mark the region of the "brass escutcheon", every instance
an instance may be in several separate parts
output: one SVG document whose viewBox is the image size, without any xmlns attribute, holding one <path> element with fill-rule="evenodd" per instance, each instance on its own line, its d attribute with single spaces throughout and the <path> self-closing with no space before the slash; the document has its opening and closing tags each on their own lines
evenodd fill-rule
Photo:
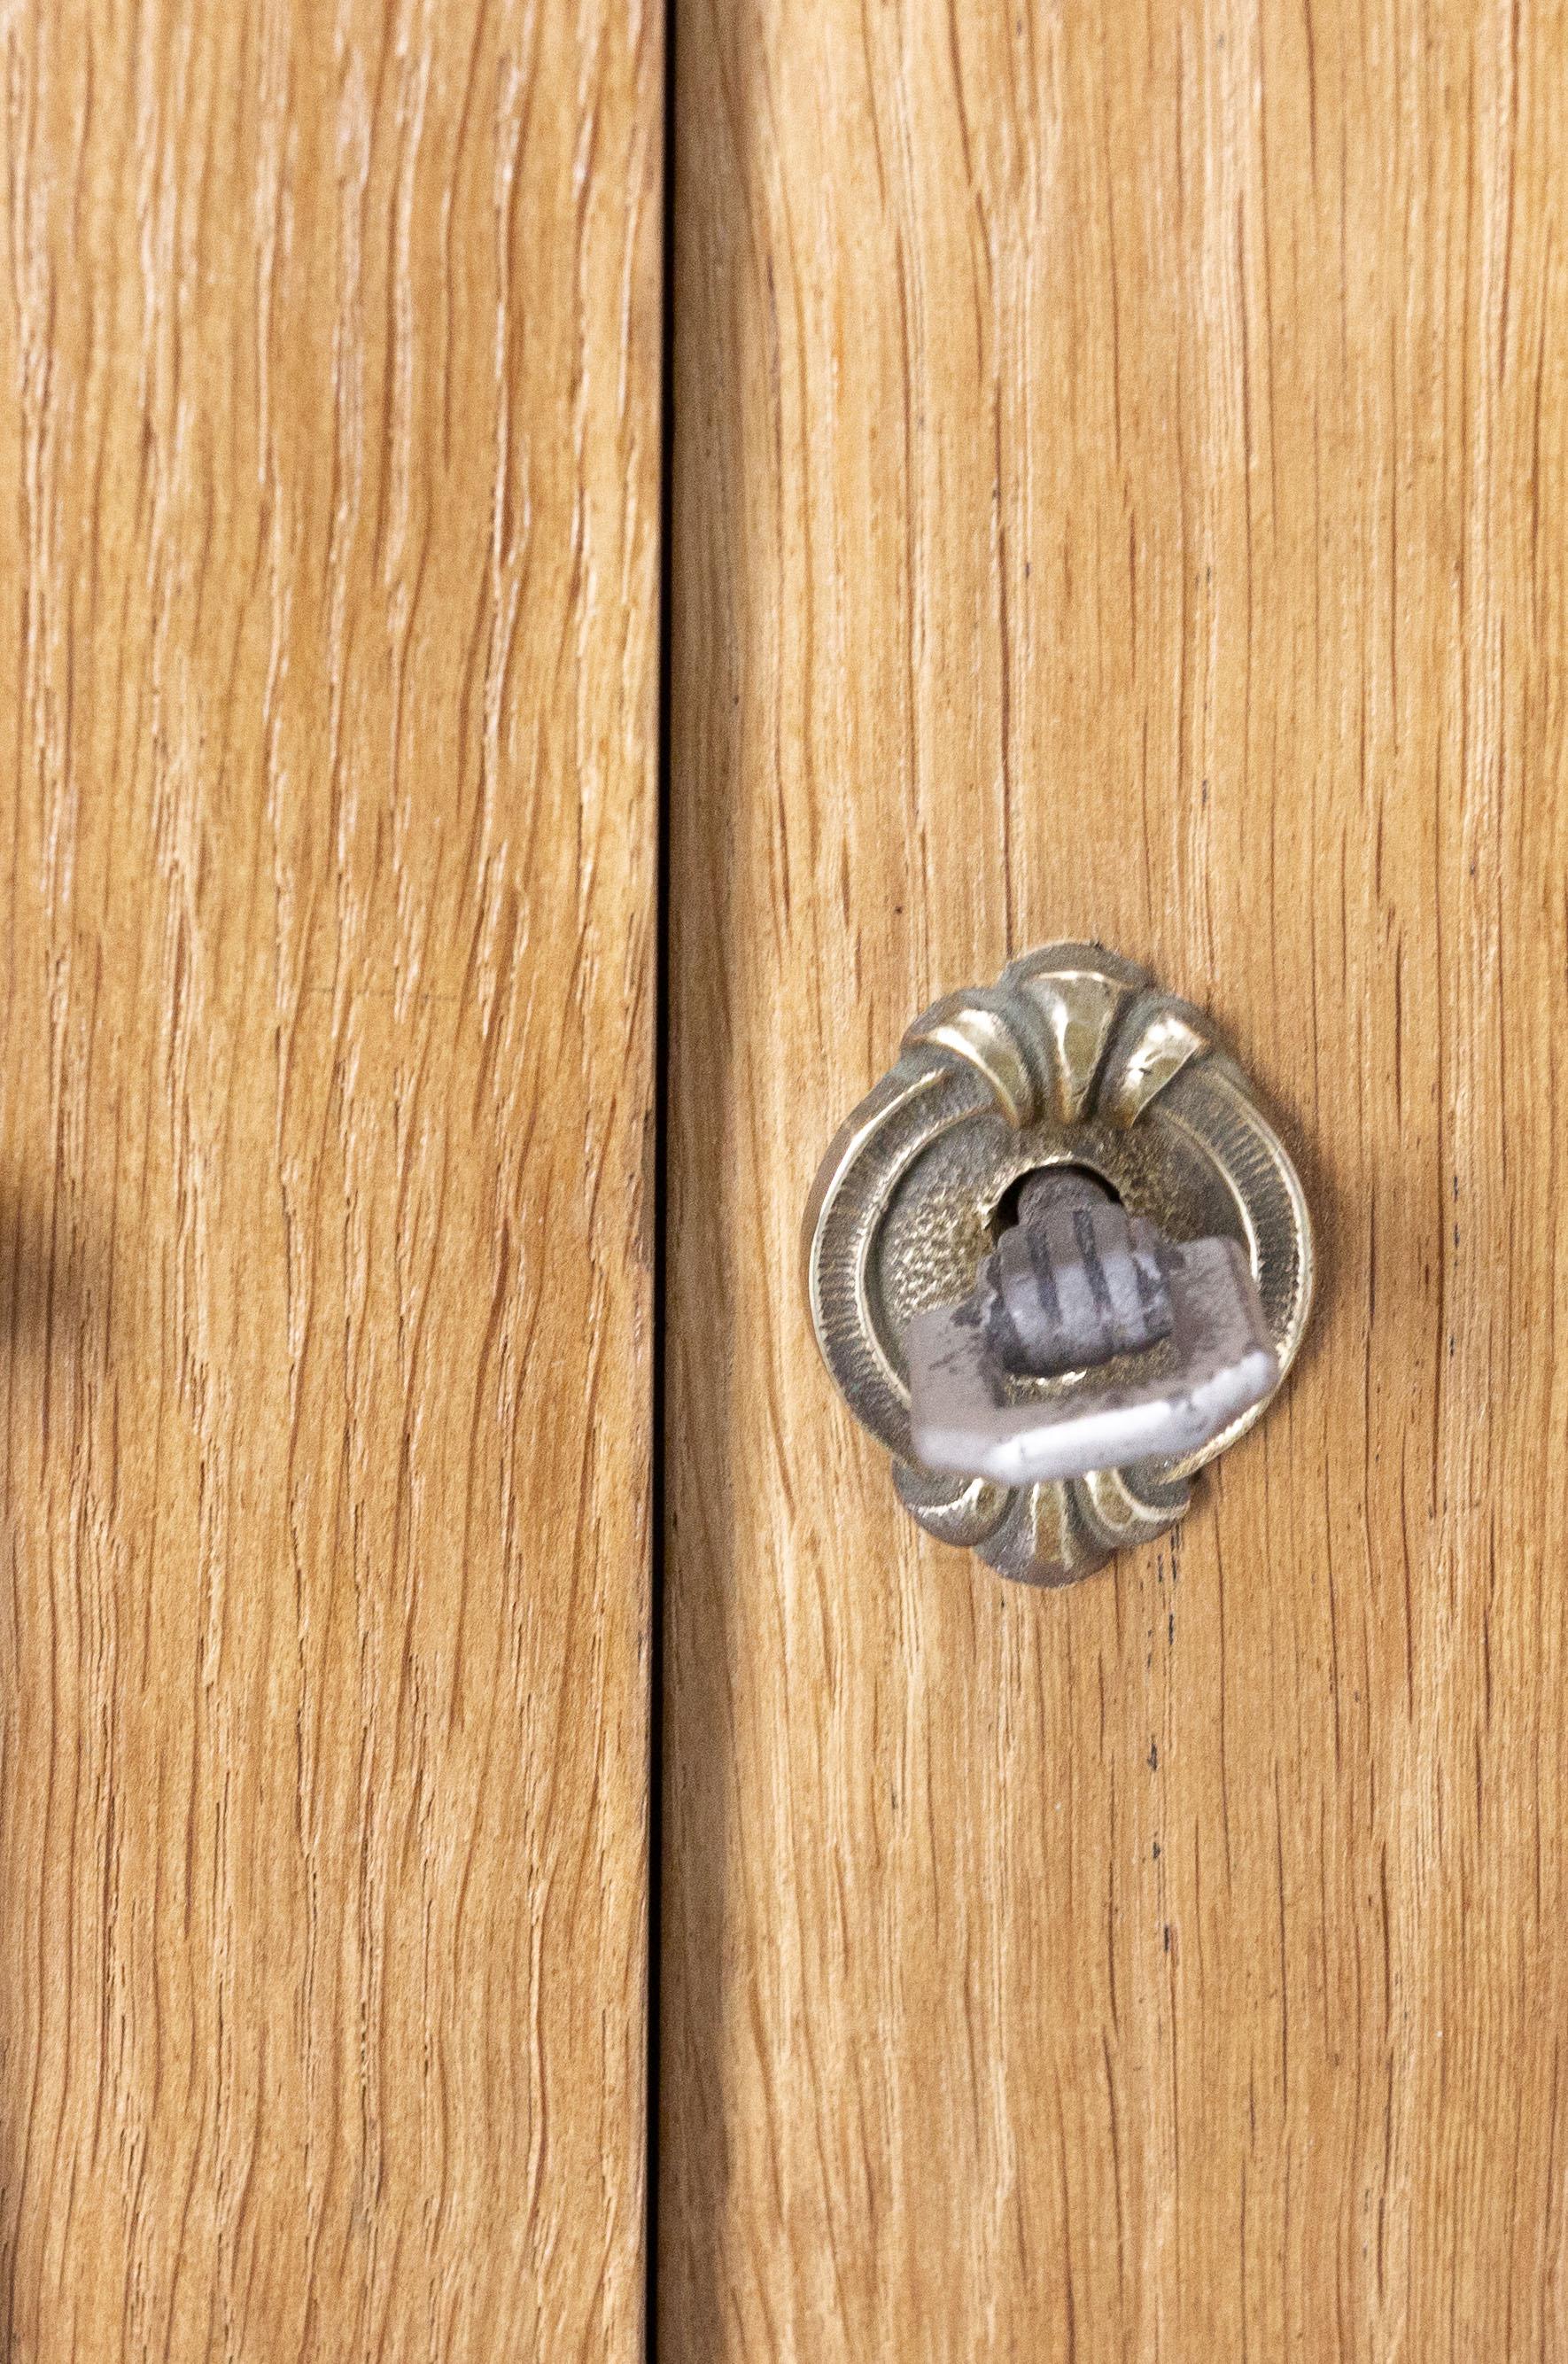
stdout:
<svg viewBox="0 0 1568 2364">
<path fill-rule="evenodd" d="M 1147 1217 L 1172 1243 L 1232 1239 L 1245 1251 L 1280 1382 L 1296 1358 L 1311 1309 L 1313 1258 L 1309 1216 L 1294 1166 L 1247 1080 L 1196 1009 L 1157 989 L 1142 969 L 1095 945 L 1062 942 L 1013 962 L 995 987 L 949 994 L 908 1028 L 896 1063 L 838 1132 L 817 1174 L 805 1221 L 806 1285 L 817 1342 L 846 1403 L 893 1455 L 895 1487 L 916 1520 L 941 1541 L 970 1546 L 1004 1576 L 1057 1585 L 1087 1574 L 1118 1549 L 1158 1536 L 1183 1514 L 1194 1473 L 1252 1425 L 1267 1398 L 1190 1454 L 1022 1485 L 935 1473 L 918 1466 L 910 1433 L 906 1333 L 916 1316 L 966 1297 L 1022 1176 L 1064 1164 L 1097 1175 L 1131 1215 Z M 1021 1382 L 1042 1402 L 1082 1383 L 1072 1374 Z M 1145 1349 L 1143 1368 L 1169 1368 L 1170 1342 Z"/>
</svg>

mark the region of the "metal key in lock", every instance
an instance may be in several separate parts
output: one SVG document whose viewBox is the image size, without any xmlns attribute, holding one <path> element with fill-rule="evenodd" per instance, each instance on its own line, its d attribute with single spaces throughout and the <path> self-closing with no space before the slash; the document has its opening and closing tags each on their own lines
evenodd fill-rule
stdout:
<svg viewBox="0 0 1568 2364">
<path fill-rule="evenodd" d="M 1031 1176 L 1021 1196 L 1018 1217 L 984 1265 L 973 1297 L 916 1315 L 906 1333 L 911 1432 L 917 1457 L 924 1468 L 1019 1485 L 1123 1467 L 1153 1455 L 1187 1454 L 1207 1444 L 1273 1391 L 1280 1373 L 1247 1258 L 1236 1241 L 1216 1237 L 1176 1246 L 1145 1218 L 1127 1215 L 1104 1185 L 1080 1169 L 1063 1167 Z M 1044 1398 L 1018 1382 L 1071 1376 L 1080 1383 Z M 1159 1368 L 1151 1351 L 1169 1339 L 1173 1350 Z"/>
<path fill-rule="evenodd" d="M 1186 1505 L 1192 1475 L 1256 1419 L 1295 1359 L 1311 1307 L 1312 1250 L 1308 1212 L 1292 1163 L 1245 1078 L 1194 1008 L 1157 990 L 1143 971 L 1095 945 L 1055 944 L 1014 963 L 995 986 L 948 996 L 909 1028 L 897 1063 L 845 1124 L 823 1161 L 806 1216 L 805 1266 L 812 1321 L 824 1357 L 850 1407 L 892 1452 L 897 1494 L 920 1523 L 947 1542 L 968 1544 L 998 1571 L 1036 1583 L 1063 1583 L 1170 1526 Z"/>
</svg>

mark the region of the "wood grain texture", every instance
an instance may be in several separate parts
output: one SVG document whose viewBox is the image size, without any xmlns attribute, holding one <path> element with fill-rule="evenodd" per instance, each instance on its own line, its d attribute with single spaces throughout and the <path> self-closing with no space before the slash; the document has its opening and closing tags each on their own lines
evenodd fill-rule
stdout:
<svg viewBox="0 0 1568 2364">
<path fill-rule="evenodd" d="M 1166 8 L 949 7 L 940 0 L 689 0 L 677 42 L 672 1252 L 660 2310 L 667 2347 L 684 2358 L 1560 2358 L 1568 2351 L 1563 1533 L 1568 1530 L 1568 1224 L 1561 1062 L 1568 955 L 1563 665 L 1568 511 L 1568 30 L 1561 7 L 1215 0 Z M 1208 1480 L 1178 1540 L 1063 1594 L 1030 1594 L 918 1536 L 819 1368 L 797 1290 L 796 1226 L 818 1154 L 922 1005 L 1042 939 L 1095 935 L 1213 1009 L 1302 1152 L 1325 1256 L 1317 1327 L 1287 1396 Z"/>
<path fill-rule="evenodd" d="M 642 2306 L 650 1314 L 642 1173 L 651 1098 L 662 20 L 655 8 L 309 0 L 25 0 L 2 10 L 5 175 L 0 315 L 0 742 L 7 749 L 0 1128 L 4 1597 L 0 1623 L 0 2321 L 8 2354 L 31 2358 L 623 2358 L 639 2352 Z"/>
</svg>

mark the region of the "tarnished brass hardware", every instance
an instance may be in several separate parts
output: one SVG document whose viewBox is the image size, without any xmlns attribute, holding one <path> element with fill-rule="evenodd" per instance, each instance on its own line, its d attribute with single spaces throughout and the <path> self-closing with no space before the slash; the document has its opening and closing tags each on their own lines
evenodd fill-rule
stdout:
<svg viewBox="0 0 1568 2364">
<path fill-rule="evenodd" d="M 1241 1074 L 1195 1009 L 1156 991 L 1142 970 L 1094 946 L 1063 943 L 1013 963 L 996 987 L 948 996 L 908 1029 L 897 1064 L 840 1132 L 819 1171 L 806 1221 L 806 1286 L 816 1335 L 849 1406 L 893 1453 L 896 1490 L 919 1522 L 945 1541 L 969 1544 L 1004 1575 L 1058 1584 L 1087 1573 L 1116 1549 L 1162 1533 L 1185 1509 L 1191 1475 L 1251 1425 L 1296 1357 L 1311 1304 L 1310 1222 L 1295 1169 Z"/>
</svg>

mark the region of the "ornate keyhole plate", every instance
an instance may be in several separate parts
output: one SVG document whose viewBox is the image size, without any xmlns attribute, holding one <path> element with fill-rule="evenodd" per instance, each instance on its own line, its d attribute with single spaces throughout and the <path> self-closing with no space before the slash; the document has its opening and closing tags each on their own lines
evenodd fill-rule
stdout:
<svg viewBox="0 0 1568 2364">
<path fill-rule="evenodd" d="M 1014 962 L 995 987 L 949 994 L 908 1028 L 896 1063 L 836 1135 L 815 1181 L 805 1224 L 806 1284 L 817 1344 L 848 1405 L 892 1454 L 896 1491 L 920 1524 L 946 1542 L 972 1546 L 1003 1575 L 1053 1585 L 1084 1575 L 1116 1550 L 1159 1534 L 1183 1513 L 1194 1472 L 1243 1433 L 1266 1407 L 1258 1404 L 1193 1455 L 1019 1487 L 929 1473 L 915 1461 L 902 1337 L 914 1315 L 966 1294 L 1022 1176 L 1064 1163 L 1097 1174 L 1131 1213 L 1148 1216 L 1172 1242 L 1229 1236 L 1246 1250 L 1282 1380 L 1297 1353 L 1311 1307 L 1313 1264 L 1309 1217 L 1295 1168 L 1247 1080 L 1195 1009 L 1158 990 L 1142 969 L 1095 946 L 1063 942 Z M 1074 1385 L 1072 1374 L 1032 1383 L 1043 1392 Z"/>
</svg>

